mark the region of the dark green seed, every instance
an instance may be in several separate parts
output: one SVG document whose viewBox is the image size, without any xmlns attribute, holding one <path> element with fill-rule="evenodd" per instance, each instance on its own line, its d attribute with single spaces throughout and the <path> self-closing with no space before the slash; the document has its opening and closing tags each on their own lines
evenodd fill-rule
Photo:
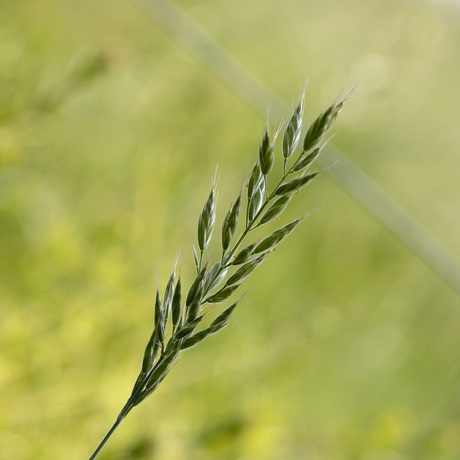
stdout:
<svg viewBox="0 0 460 460">
<path fill-rule="evenodd" d="M 218 286 L 223 280 L 228 272 L 228 268 L 222 269 L 222 262 L 218 261 L 209 271 L 204 286 L 204 292 L 206 293 Z"/>
<path fill-rule="evenodd" d="M 222 289 L 212 296 L 206 299 L 205 302 L 210 303 L 220 303 L 224 301 L 230 297 L 236 290 L 239 286 L 239 284 L 234 284 L 236 285 L 226 286 Z"/>
<path fill-rule="evenodd" d="M 275 195 L 288 195 L 300 189 L 305 186 L 313 180 L 319 173 L 311 173 L 313 174 L 306 175 L 302 177 L 295 179 L 285 184 L 280 185 L 275 191 Z"/>
<path fill-rule="evenodd" d="M 264 183 L 263 182 L 259 185 L 261 186 L 256 190 L 248 204 L 248 218 L 249 222 L 253 221 L 260 209 L 262 205 L 265 191 Z"/>
<path fill-rule="evenodd" d="M 264 214 L 260 220 L 260 224 L 264 224 L 269 222 L 277 217 L 282 213 L 289 203 L 291 197 L 288 195 L 282 196 L 278 198 Z"/>
<path fill-rule="evenodd" d="M 248 185 L 248 199 L 249 201 L 252 197 L 256 189 L 259 188 L 260 184 L 263 180 L 263 176 L 260 170 L 259 163 L 257 162 L 254 166 L 252 172 Z"/>
<path fill-rule="evenodd" d="M 289 158 L 295 150 L 298 144 L 300 137 L 302 126 L 303 104 L 303 98 L 302 98 L 294 112 L 283 136 L 283 155 L 285 159 Z"/>
<path fill-rule="evenodd" d="M 238 225 L 239 214 L 241 202 L 241 193 L 236 201 L 228 212 L 224 220 L 222 227 L 222 246 L 224 251 L 227 250 Z"/>
<path fill-rule="evenodd" d="M 298 219 L 283 227 L 277 230 L 272 234 L 260 242 L 258 246 L 254 249 L 254 253 L 258 253 L 267 251 L 271 249 L 281 242 L 303 219 Z"/>
<path fill-rule="evenodd" d="M 179 323 L 181 319 L 182 314 L 181 297 L 181 281 L 180 276 L 179 278 L 176 285 L 172 302 L 172 317 L 173 325 L 176 327 Z"/>
<path fill-rule="evenodd" d="M 248 261 L 250 258 L 253 252 L 254 246 L 255 248 L 255 243 L 252 243 L 240 251 L 237 256 L 236 256 L 232 262 L 232 265 L 240 265 Z"/>
<path fill-rule="evenodd" d="M 214 187 L 211 191 L 207 201 L 200 216 L 198 223 L 198 241 L 200 249 L 203 252 L 207 247 L 209 243 L 212 233 L 214 227 L 215 219 L 215 194 Z"/>
<path fill-rule="evenodd" d="M 259 149 L 259 163 L 261 172 L 265 177 L 270 172 L 273 166 L 274 160 L 274 148 L 270 141 L 270 137 L 267 129 L 266 129 L 263 136 Z"/>
<path fill-rule="evenodd" d="M 206 272 L 206 267 L 204 267 L 198 275 L 194 282 L 193 283 L 187 295 L 186 299 L 186 303 L 187 307 L 189 305 L 198 298 L 200 297 L 202 290 L 203 279 L 204 279 Z"/>
<path fill-rule="evenodd" d="M 238 304 L 238 302 L 235 302 L 234 304 L 229 307 L 216 318 L 211 324 L 208 329 L 212 330 L 211 331 L 211 334 L 213 334 L 224 328 L 228 323 L 230 320 L 233 313 L 233 312 Z"/>
<path fill-rule="evenodd" d="M 264 255 L 258 258 L 247 263 L 241 267 L 230 277 L 226 283 L 227 287 L 241 281 L 248 277 L 254 270 L 258 267 L 265 257 L 265 253 Z"/>
<path fill-rule="evenodd" d="M 193 320 L 189 322 L 182 327 L 176 332 L 175 337 L 177 339 L 183 339 L 189 337 L 193 332 L 201 321 L 203 317 L 202 316 L 198 316 Z"/>
<path fill-rule="evenodd" d="M 303 146 L 303 150 L 306 152 L 315 147 L 320 143 L 324 135 L 331 126 L 338 116 L 340 112 L 343 105 L 343 101 L 339 103 L 332 105 L 315 120 L 310 126 L 305 136 Z"/>
<path fill-rule="evenodd" d="M 318 157 L 320 153 L 321 149 L 319 146 L 312 151 L 304 156 L 300 158 L 293 168 L 293 172 L 297 172 L 311 165 Z"/>
<path fill-rule="evenodd" d="M 172 306 L 172 302 L 174 291 L 175 275 L 174 271 L 173 271 L 168 282 L 165 290 L 164 301 L 164 309 L 165 315 L 167 320 L 170 314 Z"/>
<path fill-rule="evenodd" d="M 182 350 L 193 347 L 194 346 L 206 338 L 209 334 L 209 332 L 205 329 L 194 335 L 195 336 L 190 337 L 183 342 L 181 348 Z"/>
<path fill-rule="evenodd" d="M 158 292 L 158 288 L 156 292 L 155 310 L 154 317 L 154 321 L 155 325 L 162 324 L 164 320 L 164 312 L 162 307 L 162 303 L 159 291 Z"/>
</svg>

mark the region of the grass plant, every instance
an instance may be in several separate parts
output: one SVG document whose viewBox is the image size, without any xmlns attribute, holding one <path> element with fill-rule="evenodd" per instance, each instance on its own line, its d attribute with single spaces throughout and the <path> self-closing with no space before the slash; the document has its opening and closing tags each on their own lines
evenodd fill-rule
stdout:
<svg viewBox="0 0 460 460">
<path fill-rule="evenodd" d="M 311 169 L 327 142 L 325 136 L 338 116 L 347 98 L 337 99 L 311 123 L 306 132 L 301 148 L 297 149 L 301 137 L 305 95 L 305 89 L 284 131 L 281 148 L 283 165 L 281 177 L 271 191 L 268 187 L 268 177 L 272 175 L 275 157 L 275 142 L 282 129 L 282 124 L 271 136 L 268 121 L 260 142 L 258 157 L 243 188 L 225 215 L 221 228 L 221 252 L 217 261 L 213 260 L 214 251 L 210 251 L 210 243 L 215 229 L 217 193 L 217 173 L 214 178 L 210 192 L 199 218 L 197 231 L 198 247 L 192 246 L 196 271 L 196 277 L 184 297 L 177 257 L 163 295 L 160 293 L 158 276 L 154 314 L 154 327 L 144 353 L 141 369 L 130 396 L 113 425 L 88 460 L 95 460 L 109 439 L 130 411 L 145 400 L 156 390 L 185 350 L 194 346 L 223 329 L 229 322 L 235 309 L 244 295 L 224 309 L 207 327 L 201 327 L 204 318 L 212 313 L 215 305 L 227 302 L 245 281 L 292 231 L 317 208 L 310 210 L 303 216 L 281 227 L 265 237 L 243 244 L 252 231 L 280 217 L 295 195 L 299 194 L 320 172 Z"/>
</svg>

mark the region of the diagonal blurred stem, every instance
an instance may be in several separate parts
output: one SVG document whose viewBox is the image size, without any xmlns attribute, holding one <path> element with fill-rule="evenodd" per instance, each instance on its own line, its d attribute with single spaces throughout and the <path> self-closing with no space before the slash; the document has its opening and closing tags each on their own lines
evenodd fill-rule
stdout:
<svg viewBox="0 0 460 460">
<path fill-rule="evenodd" d="M 324 166 L 330 165 L 337 159 L 341 160 L 327 172 L 342 188 L 421 259 L 453 289 L 460 295 L 460 260 L 450 249 L 392 198 L 372 179 L 337 148 L 329 145 L 319 162 Z M 267 104 L 276 118 L 289 117 L 290 108 L 255 76 L 220 45 L 196 23 L 169 0 L 132 0 L 140 9 L 180 45 L 260 116 L 265 116 Z"/>
</svg>

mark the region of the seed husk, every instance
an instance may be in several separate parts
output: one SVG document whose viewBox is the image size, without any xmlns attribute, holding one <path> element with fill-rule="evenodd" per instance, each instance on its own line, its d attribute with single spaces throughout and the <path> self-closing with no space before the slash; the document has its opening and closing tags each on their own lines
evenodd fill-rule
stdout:
<svg viewBox="0 0 460 460">
<path fill-rule="evenodd" d="M 239 282 L 243 281 L 246 278 L 261 264 L 265 257 L 265 254 L 247 263 L 242 266 L 230 277 L 226 283 L 227 287 Z"/>
<path fill-rule="evenodd" d="M 170 277 L 166 286 L 164 297 L 164 306 L 165 320 L 167 321 L 171 311 L 174 292 L 175 275 L 174 270 L 173 271 Z"/>
<path fill-rule="evenodd" d="M 185 340 L 180 348 L 183 350 L 194 346 L 203 340 L 210 335 L 214 334 L 221 330 L 226 326 L 227 326 L 235 309 L 239 302 L 235 302 L 217 317 L 211 324 L 208 328 L 206 328 Z"/>
<path fill-rule="evenodd" d="M 172 315 L 173 327 L 177 327 L 181 320 L 182 313 L 181 296 L 181 279 L 179 276 L 174 292 L 174 294 L 172 302 Z"/>
<path fill-rule="evenodd" d="M 304 98 L 303 95 L 294 112 L 288 125 L 283 136 L 283 155 L 286 160 L 290 157 L 295 150 L 298 144 L 300 137 L 302 126 L 302 121 L 304 102 Z"/>
<path fill-rule="evenodd" d="M 311 149 L 317 146 L 321 141 L 324 135 L 328 130 L 332 124 L 337 118 L 340 112 L 344 102 L 342 101 L 336 104 L 333 104 L 316 119 L 310 126 L 306 134 L 304 139 L 303 148 L 304 152 L 308 152 Z"/>
<path fill-rule="evenodd" d="M 231 264 L 234 265 L 240 265 L 248 261 L 253 253 L 253 250 L 256 244 L 257 243 L 252 243 L 241 250 L 233 260 Z"/>
<path fill-rule="evenodd" d="M 263 203 L 264 196 L 265 190 L 264 182 L 261 182 L 259 186 L 255 191 L 248 205 L 248 222 L 252 222 L 258 213 Z"/>
<path fill-rule="evenodd" d="M 198 316 L 193 320 L 189 322 L 183 326 L 176 332 L 175 337 L 177 339 L 184 339 L 190 336 L 196 328 L 201 321 L 203 317 L 204 316 Z"/>
<path fill-rule="evenodd" d="M 269 236 L 260 242 L 258 246 L 254 249 L 254 253 L 256 254 L 261 252 L 268 251 L 279 244 L 286 236 L 294 230 L 294 228 L 305 218 L 301 218 L 296 220 L 277 230 Z"/>
<path fill-rule="evenodd" d="M 228 323 L 229 322 L 234 311 L 239 302 L 240 301 L 237 301 L 225 310 L 213 321 L 209 327 L 209 329 L 212 331 L 209 333 L 213 334 L 224 328 Z"/>
<path fill-rule="evenodd" d="M 275 191 L 275 195 L 289 195 L 299 190 L 311 182 L 319 173 L 311 173 L 313 174 L 308 174 L 304 176 L 293 180 L 285 184 L 280 185 Z"/>
<path fill-rule="evenodd" d="M 261 172 L 260 167 L 258 162 L 256 162 L 254 166 L 249 180 L 248 185 L 247 195 L 248 201 L 250 201 L 256 189 L 259 188 L 260 184 L 263 180 L 263 175 Z"/>
<path fill-rule="evenodd" d="M 204 292 L 205 294 L 215 288 L 219 286 L 225 278 L 229 268 L 222 268 L 222 261 L 218 261 L 209 271 L 204 286 Z"/>
<path fill-rule="evenodd" d="M 270 207 L 263 215 L 260 221 L 261 225 L 269 222 L 278 217 L 282 213 L 289 203 L 291 199 L 291 195 L 287 195 L 283 196 L 280 196 Z"/>
<path fill-rule="evenodd" d="M 238 225 L 239 214 L 241 202 L 241 193 L 235 202 L 228 212 L 224 220 L 222 227 L 222 247 L 225 252 L 228 248 Z"/>
<path fill-rule="evenodd" d="M 206 267 L 202 268 L 202 269 L 193 283 L 187 295 L 186 299 L 186 303 L 187 307 L 189 305 L 198 298 L 200 298 L 203 286 L 203 281 L 207 271 Z"/>
<path fill-rule="evenodd" d="M 181 347 L 182 350 L 193 347 L 194 346 L 206 338 L 209 334 L 205 328 L 204 330 L 203 330 L 188 338 L 184 341 Z"/>
<path fill-rule="evenodd" d="M 270 142 L 270 138 L 269 133 L 267 128 L 264 133 L 259 149 L 259 161 L 260 169 L 263 175 L 267 176 L 271 170 L 273 166 L 274 160 L 274 147 Z"/>
<path fill-rule="evenodd" d="M 215 222 L 215 192 L 214 187 L 211 190 L 210 194 L 201 214 L 198 223 L 198 241 L 201 252 L 205 251 L 210 241 Z"/>
<path fill-rule="evenodd" d="M 163 323 L 164 321 L 164 313 L 162 305 L 162 303 L 160 295 L 158 288 L 157 287 L 155 304 L 154 315 L 154 322 L 155 326 L 156 326 Z"/>
<path fill-rule="evenodd" d="M 228 299 L 236 290 L 240 285 L 239 284 L 235 284 L 230 286 L 225 286 L 219 291 L 217 293 L 206 299 L 205 300 L 206 303 L 220 303 Z"/>
</svg>

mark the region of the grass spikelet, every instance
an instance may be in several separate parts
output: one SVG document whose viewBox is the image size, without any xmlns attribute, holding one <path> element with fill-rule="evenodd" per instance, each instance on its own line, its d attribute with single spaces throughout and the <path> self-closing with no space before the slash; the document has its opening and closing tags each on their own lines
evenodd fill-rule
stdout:
<svg viewBox="0 0 460 460">
<path fill-rule="evenodd" d="M 294 155 L 301 136 L 305 89 L 283 134 L 282 147 L 283 170 L 277 174 L 282 176 L 270 192 L 267 186 L 267 178 L 274 174 L 274 145 L 281 128 L 281 124 L 271 141 L 268 128 L 268 122 L 259 146 L 259 155 L 252 169 L 247 186 L 245 226 L 232 246 L 238 227 L 240 210 L 244 200 L 242 191 L 229 208 L 222 224 L 222 258 L 216 262 L 211 262 L 212 254 L 206 255 L 212 236 L 216 218 L 217 172 L 207 199 L 198 220 L 198 251 L 193 245 L 193 257 L 197 273 L 183 301 L 181 273 L 176 277 L 177 258 L 170 275 L 162 301 L 157 279 L 157 286 L 154 311 L 154 327 L 145 350 L 140 371 L 131 394 L 112 427 L 89 459 L 94 460 L 127 414 L 155 391 L 174 366 L 183 351 L 196 345 L 222 329 L 229 323 L 238 303 L 234 302 L 215 318 L 208 327 L 197 331 L 204 316 L 210 314 L 213 308 L 206 308 L 206 312 L 202 313 L 204 307 L 226 302 L 265 259 L 267 254 L 281 242 L 304 220 L 316 209 L 311 210 L 308 214 L 285 225 L 261 239 L 253 240 L 240 249 L 253 230 L 277 218 L 288 206 L 291 201 L 291 196 L 311 182 L 319 173 L 306 171 L 320 154 L 325 144 L 322 139 L 338 116 L 346 99 L 336 101 L 314 120 L 307 130 L 301 151 Z"/>
</svg>

